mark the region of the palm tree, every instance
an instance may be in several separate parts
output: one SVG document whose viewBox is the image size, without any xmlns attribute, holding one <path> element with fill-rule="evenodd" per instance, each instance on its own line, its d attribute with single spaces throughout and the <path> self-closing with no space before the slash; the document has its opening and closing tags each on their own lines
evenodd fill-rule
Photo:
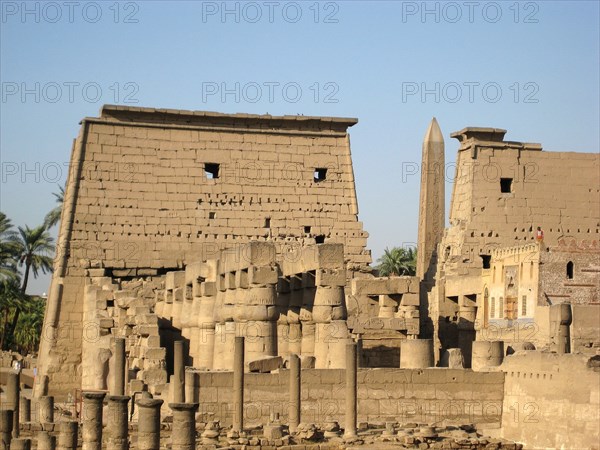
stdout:
<svg viewBox="0 0 600 450">
<path fill-rule="evenodd" d="M 25 294 L 29 278 L 30 270 L 36 279 L 40 270 L 45 274 L 51 272 L 53 268 L 53 258 L 50 256 L 54 250 L 53 239 L 47 231 L 44 225 L 42 225 L 32 229 L 27 226 L 23 227 L 18 227 L 17 252 L 19 259 L 19 266 L 25 266 L 23 282 L 20 290 Z"/>
<path fill-rule="evenodd" d="M 16 234 L 10 221 L 4 213 L 0 212 L 0 281 L 9 279 L 18 280 L 17 262 L 16 249 Z"/>
<path fill-rule="evenodd" d="M 378 263 L 377 268 L 380 276 L 397 276 L 416 275 L 416 258 L 417 250 L 411 247 L 407 248 L 394 247 L 390 250 L 386 248 L 383 255 L 377 260 Z"/>
<path fill-rule="evenodd" d="M 38 347 L 40 339 L 44 316 L 45 306 L 45 300 L 37 296 L 31 296 L 24 305 L 23 312 L 20 316 L 18 322 L 14 335 L 14 342 L 20 354 L 26 354 L 34 352 Z"/>
<path fill-rule="evenodd" d="M 20 290 L 18 278 L 7 278 L 0 281 L 0 316 L 3 318 L 0 324 L 0 347 L 2 350 L 6 350 L 14 337 L 12 333 L 9 333 L 9 318 L 15 314 L 18 309 L 23 308 L 26 298 L 26 296 Z"/>
<path fill-rule="evenodd" d="M 51 256 L 54 249 L 53 243 L 54 239 L 48 233 L 44 225 L 31 229 L 27 226 L 23 227 L 18 227 L 18 234 L 15 242 L 19 265 L 25 267 L 23 279 L 21 287 L 21 293 L 25 295 L 30 273 L 31 271 L 36 279 L 40 270 L 44 274 L 52 271 L 53 267 L 53 260 Z M 10 334 L 14 334 L 18 321 L 18 319 L 22 308 L 17 307 L 13 319 Z"/>
<path fill-rule="evenodd" d="M 59 185 L 59 193 L 53 193 L 56 199 L 58 205 L 49 212 L 45 217 L 44 222 L 44 226 L 48 229 L 52 227 L 58 223 L 60 219 L 64 198 L 65 191 L 63 187 Z"/>
</svg>

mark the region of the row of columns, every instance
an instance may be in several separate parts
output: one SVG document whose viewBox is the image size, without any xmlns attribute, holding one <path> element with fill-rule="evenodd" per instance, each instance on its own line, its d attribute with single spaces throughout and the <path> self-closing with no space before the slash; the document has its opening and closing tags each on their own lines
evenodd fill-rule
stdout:
<svg viewBox="0 0 600 450">
<path fill-rule="evenodd" d="M 276 258 L 276 250 L 272 243 L 251 242 L 247 245 L 223 251 L 216 260 L 188 265 L 185 271 L 173 271 L 166 274 L 164 298 L 157 302 L 155 311 L 157 315 L 171 321 L 173 327 L 181 330 L 182 336 L 189 341 L 189 354 L 196 368 L 232 370 L 235 336 L 247 336 L 245 350 L 248 361 L 274 356 L 288 357 L 291 353 L 315 358 L 315 368 L 344 368 L 344 347 L 351 339 L 346 322 L 347 315 L 344 287 L 347 283 L 342 244 L 326 244 L 307 247 L 280 262 Z"/>
<path fill-rule="evenodd" d="M 345 438 L 351 439 L 356 437 L 357 429 L 357 370 L 358 366 L 357 355 L 357 343 L 347 343 L 345 355 L 346 371 L 346 394 L 345 417 Z M 233 431 L 239 433 L 243 432 L 244 424 L 243 416 L 244 394 L 244 337 L 235 337 L 234 364 L 234 384 L 233 388 L 234 402 Z M 293 353 L 290 357 L 289 384 L 289 409 L 288 413 L 290 433 L 296 431 L 301 420 L 301 364 L 299 356 Z"/>
<path fill-rule="evenodd" d="M 174 402 L 169 404 L 173 413 L 172 450 L 195 450 L 195 414 L 198 408 L 198 403 L 184 403 L 183 350 L 182 341 L 175 345 L 175 370 L 177 375 L 173 379 Z M 82 450 L 102 450 L 103 418 L 103 406 L 106 392 L 83 392 L 82 432 Z M 141 398 L 136 401 L 138 409 L 138 450 L 158 450 L 160 446 L 160 410 L 164 400 L 148 398 Z M 108 399 L 107 450 L 129 450 L 128 421 L 128 404 L 131 397 L 122 395 L 109 395 Z M 345 437 L 352 438 L 356 436 L 357 412 L 357 343 L 346 344 L 346 420 Z M 242 433 L 244 429 L 243 407 L 244 403 L 244 355 L 245 337 L 236 337 L 234 349 L 234 374 L 233 385 L 234 401 L 233 432 Z M 301 365 L 299 357 L 295 354 L 290 356 L 289 423 L 291 433 L 296 430 L 301 420 Z M 29 440 L 15 438 L 12 445 L 14 410 L 3 410 L 1 423 L 2 449 L 17 448 L 30 448 Z M 73 421 L 59 423 L 58 450 L 75 450 L 77 446 L 78 423 Z M 55 443 L 52 437 L 45 431 L 38 433 L 38 449 L 55 450 Z"/>
</svg>

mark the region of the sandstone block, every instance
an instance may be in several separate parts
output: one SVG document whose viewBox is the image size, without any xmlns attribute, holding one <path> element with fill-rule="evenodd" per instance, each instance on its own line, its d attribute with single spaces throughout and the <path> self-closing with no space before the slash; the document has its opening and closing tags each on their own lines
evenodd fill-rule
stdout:
<svg viewBox="0 0 600 450">
<path fill-rule="evenodd" d="M 316 358 L 313 356 L 301 356 L 301 369 L 313 369 L 315 368 Z"/>
<path fill-rule="evenodd" d="M 334 269 L 318 269 L 316 272 L 316 277 L 315 284 L 318 286 L 335 286 L 344 287 L 346 284 L 346 274 L 345 270 L 341 269 L 336 270 Z"/>
<path fill-rule="evenodd" d="M 104 329 L 108 329 L 113 327 L 114 325 L 114 320 L 111 318 L 102 318 L 100 319 L 99 320 L 99 327 Z"/>
<path fill-rule="evenodd" d="M 274 357 L 269 357 L 256 360 L 249 362 L 249 371 L 252 372 L 267 373 L 272 371 L 283 367 L 283 359 L 279 355 Z"/>
<path fill-rule="evenodd" d="M 142 336 L 159 336 L 159 333 L 158 326 L 148 325 L 136 325 L 138 326 L 134 327 L 134 332 Z"/>
<path fill-rule="evenodd" d="M 277 268 L 274 266 L 263 266 L 261 267 L 250 267 L 248 270 L 248 282 L 251 284 L 264 285 L 273 284 L 277 284 L 278 276 Z"/>
<path fill-rule="evenodd" d="M 158 317 L 154 314 L 143 314 L 139 315 L 135 315 L 135 324 L 138 325 L 157 325 Z"/>
<path fill-rule="evenodd" d="M 166 357 L 166 349 L 162 347 L 148 348 L 143 348 L 142 346 L 142 356 L 143 356 L 148 359 L 154 359 L 158 360 L 167 358 Z"/>
<path fill-rule="evenodd" d="M 165 369 L 155 368 L 144 370 L 138 373 L 138 378 L 143 380 L 147 384 L 151 386 L 159 385 L 167 383 L 167 373 Z"/>
<path fill-rule="evenodd" d="M 174 290 L 175 288 L 182 287 L 185 283 L 185 271 L 172 271 L 167 273 L 165 277 L 165 288 L 168 290 Z"/>
<path fill-rule="evenodd" d="M 404 293 L 402 296 L 401 301 L 401 305 L 410 306 L 419 306 L 420 302 L 419 297 L 419 295 L 415 293 Z"/>
<path fill-rule="evenodd" d="M 217 291 L 216 282 L 203 282 L 202 284 L 201 282 L 200 292 L 201 296 L 216 296 Z"/>
</svg>

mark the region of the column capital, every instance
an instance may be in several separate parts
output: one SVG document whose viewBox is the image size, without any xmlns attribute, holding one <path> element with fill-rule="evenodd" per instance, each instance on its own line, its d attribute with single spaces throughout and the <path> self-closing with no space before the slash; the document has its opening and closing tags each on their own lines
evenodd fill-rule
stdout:
<svg viewBox="0 0 600 450">
<path fill-rule="evenodd" d="M 194 410 L 194 411 L 199 407 L 199 403 L 169 403 L 168 405 L 172 410 L 179 411 L 187 411 Z"/>
<path fill-rule="evenodd" d="M 165 401 L 161 399 L 147 398 L 141 398 L 135 401 L 135 403 L 140 407 L 145 407 L 149 408 L 156 407 L 161 407 L 164 402 Z"/>
<path fill-rule="evenodd" d="M 106 392 L 100 391 L 85 391 L 81 394 L 84 399 L 95 400 L 104 400 L 105 396 L 106 396 Z"/>
<path fill-rule="evenodd" d="M 130 398 L 129 396 L 119 395 L 110 395 L 108 398 L 109 401 L 114 402 L 121 403 L 125 403 L 129 402 Z"/>
</svg>

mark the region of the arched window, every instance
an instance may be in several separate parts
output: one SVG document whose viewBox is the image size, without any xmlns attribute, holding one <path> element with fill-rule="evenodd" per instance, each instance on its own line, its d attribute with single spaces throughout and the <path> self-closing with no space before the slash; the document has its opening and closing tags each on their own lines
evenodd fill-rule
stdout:
<svg viewBox="0 0 600 450">
<path fill-rule="evenodd" d="M 575 264 L 571 261 L 570 260 L 567 264 L 566 268 L 567 278 L 569 279 L 573 279 L 574 265 Z"/>
</svg>

